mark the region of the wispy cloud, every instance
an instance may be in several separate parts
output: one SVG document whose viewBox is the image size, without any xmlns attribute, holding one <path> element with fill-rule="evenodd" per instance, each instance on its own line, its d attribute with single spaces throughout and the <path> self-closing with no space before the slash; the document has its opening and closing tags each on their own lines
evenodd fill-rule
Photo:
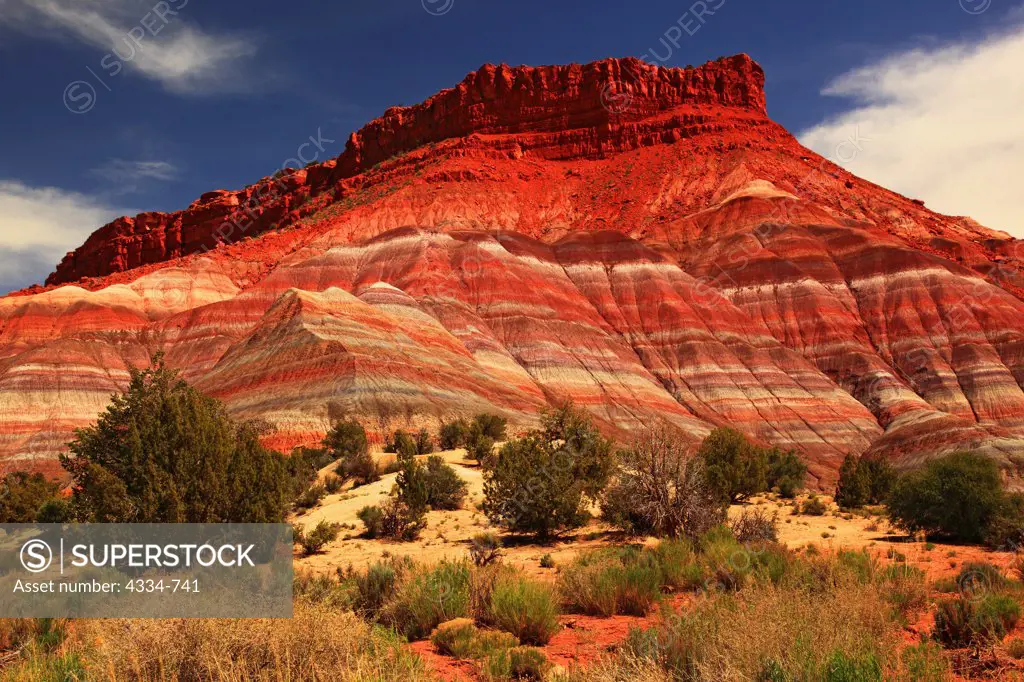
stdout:
<svg viewBox="0 0 1024 682">
<path fill-rule="evenodd" d="M 100 49 L 111 55 L 103 68 L 109 67 L 111 76 L 117 66 L 159 82 L 168 90 L 180 94 L 198 94 L 249 89 L 250 85 L 245 76 L 245 63 L 256 54 L 257 46 L 251 37 L 233 34 L 214 34 L 205 32 L 188 19 L 188 0 L 170 0 L 144 3 L 137 0 L 0 0 L 0 25 L 29 34 L 48 37 L 57 40 L 74 40 Z"/>
<path fill-rule="evenodd" d="M 107 191 L 113 194 L 123 194 L 137 191 L 149 182 L 167 182 L 176 180 L 178 176 L 178 168 L 170 162 L 158 160 L 139 160 L 133 161 L 117 158 L 113 158 L 100 166 L 89 170 L 88 174 L 92 177 L 102 181 L 106 186 Z"/>
<path fill-rule="evenodd" d="M 838 77 L 822 93 L 852 100 L 851 110 L 799 134 L 802 143 L 827 156 L 855 129 L 872 142 L 860 153 L 839 162 L 856 174 L 910 196 L 922 199 L 933 209 L 950 214 L 970 216 L 986 226 L 1024 237 L 1024 194 L 1020 189 L 1020 179 L 1024 173 L 1024 127 L 1020 126 L 1024 103 L 1024 80 L 1020 76 L 1020 65 L 1024 63 L 1024 27 L 1018 27 L 974 41 L 902 52 Z"/>
<path fill-rule="evenodd" d="M 41 282 L 67 252 L 79 246 L 95 229 L 119 216 L 138 212 L 128 208 L 111 206 L 89 196 L 52 187 L 32 188 L 16 180 L 0 180 L 0 294 L 35 283 Z"/>
</svg>

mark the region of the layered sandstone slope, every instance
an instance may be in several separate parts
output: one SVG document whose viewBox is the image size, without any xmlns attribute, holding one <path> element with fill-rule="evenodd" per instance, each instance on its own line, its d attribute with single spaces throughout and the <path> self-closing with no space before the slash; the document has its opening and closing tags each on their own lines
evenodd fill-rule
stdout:
<svg viewBox="0 0 1024 682">
<path fill-rule="evenodd" d="M 965 219 L 937 215 L 918 203 L 854 177 L 804 148 L 766 115 L 761 67 L 742 55 L 683 70 L 653 67 L 631 59 L 552 67 L 486 66 L 418 106 L 392 109 L 356 133 L 339 159 L 269 178 L 238 192 L 209 192 L 179 214 L 148 213 L 110 223 L 62 261 L 47 285 L 0 300 L 0 457 L 47 467 L 74 426 L 87 423 L 125 381 L 128 369 L 158 350 L 200 388 L 222 399 L 239 418 L 264 418 L 276 427 L 267 440 L 279 447 L 316 441 L 338 414 L 356 414 L 375 430 L 488 409 L 526 425 L 548 404 L 568 398 L 589 409 L 610 433 L 621 435 L 661 417 L 697 440 L 717 425 L 735 425 L 760 441 L 803 451 L 818 482 L 830 482 L 846 452 L 877 451 L 904 465 L 962 446 L 985 450 L 1015 475 L 1024 469 L 1024 284 L 1019 242 Z"/>
</svg>

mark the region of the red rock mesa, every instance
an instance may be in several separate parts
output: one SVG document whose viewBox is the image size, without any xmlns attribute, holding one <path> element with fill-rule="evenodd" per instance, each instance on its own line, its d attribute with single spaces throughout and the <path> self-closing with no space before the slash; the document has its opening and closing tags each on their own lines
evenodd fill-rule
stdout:
<svg viewBox="0 0 1024 682">
<path fill-rule="evenodd" d="M 546 405 L 571 398 L 619 436 L 659 417 L 677 425 L 697 440 L 717 425 L 732 425 L 763 442 L 803 452 L 818 483 L 831 483 L 845 453 L 879 452 L 904 466 L 955 448 L 979 448 L 1016 475 L 1024 457 L 1024 277 L 1020 242 L 965 218 L 940 216 L 918 203 L 860 179 L 806 149 L 767 116 L 762 69 L 744 54 L 694 68 L 667 69 L 628 59 L 549 67 L 486 66 L 415 107 L 393 107 L 352 136 L 340 158 L 264 179 L 242 190 L 208 192 L 183 211 L 123 217 L 98 230 L 40 286 L 0 299 L 0 458 L 31 468 L 51 468 L 74 428 L 91 422 L 127 380 L 129 366 L 143 366 L 156 350 L 203 390 L 223 400 L 238 418 L 265 418 L 277 428 L 267 440 L 281 448 L 318 440 L 336 414 L 357 414 L 371 426 L 485 411 L 500 412 L 525 425 Z"/>
</svg>

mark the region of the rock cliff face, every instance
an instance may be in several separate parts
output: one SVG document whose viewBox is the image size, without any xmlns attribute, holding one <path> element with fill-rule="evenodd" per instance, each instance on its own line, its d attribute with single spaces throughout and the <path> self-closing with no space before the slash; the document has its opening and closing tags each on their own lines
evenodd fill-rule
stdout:
<svg viewBox="0 0 1024 682">
<path fill-rule="evenodd" d="M 209 192 L 182 212 L 122 218 L 98 230 L 39 287 L 0 299 L 0 458 L 33 468 L 50 468 L 72 429 L 92 420 L 135 367 L 159 349 L 188 379 L 225 402 L 239 418 L 262 417 L 276 426 L 268 441 L 281 448 L 317 440 L 338 413 L 358 414 L 374 430 L 486 410 L 502 412 L 524 426 L 546 405 L 568 398 L 590 410 L 609 432 L 622 436 L 651 419 L 668 419 L 696 441 L 717 425 L 733 425 L 757 439 L 804 453 L 818 482 L 830 484 L 845 453 L 878 451 L 903 467 L 956 448 L 973 447 L 994 456 L 1013 477 L 1024 471 L 1024 251 L 1016 240 L 964 218 L 951 218 L 853 176 L 809 151 L 766 116 L 761 67 L 743 55 L 684 70 L 654 67 L 629 59 L 556 67 L 486 66 L 420 105 L 392 109 L 353 135 L 340 158 L 268 179 L 236 192 Z"/>
</svg>

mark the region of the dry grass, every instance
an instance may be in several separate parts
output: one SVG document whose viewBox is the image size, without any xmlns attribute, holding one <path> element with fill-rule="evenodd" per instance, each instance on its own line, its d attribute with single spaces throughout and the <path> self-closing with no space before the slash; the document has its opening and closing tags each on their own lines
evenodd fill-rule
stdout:
<svg viewBox="0 0 1024 682">
<path fill-rule="evenodd" d="M 664 613 L 658 626 L 648 630 L 634 630 L 618 654 L 584 671 L 575 671 L 568 678 L 577 682 L 606 682 L 635 679 L 648 681 L 678 679 L 715 681 L 792 679 L 881 680 L 944 680 L 949 672 L 938 653 L 917 651 L 912 659 L 901 655 L 901 611 L 908 606 L 904 598 L 894 597 L 891 577 L 884 571 L 872 576 L 833 556 L 788 560 L 786 567 L 769 579 L 763 574 L 736 592 L 707 592 L 690 611 Z M 919 575 L 905 576 L 905 581 L 923 581 Z M 918 671 L 924 666 L 929 670 L 923 677 Z"/>
<path fill-rule="evenodd" d="M 414 682 L 430 679 L 420 660 L 392 635 L 379 628 L 374 628 L 352 615 L 318 607 L 297 604 L 294 619 L 119 619 L 79 621 L 56 655 L 28 652 L 25 659 L 6 669 L 1 679 L 13 681 L 83 679 L 124 682 L 240 682 L 253 680 L 269 682 L 358 681 L 368 680 Z M 88 676 L 70 677 L 65 668 L 77 674 L 88 672 Z M 60 663 L 67 658 L 72 664 Z"/>
</svg>

